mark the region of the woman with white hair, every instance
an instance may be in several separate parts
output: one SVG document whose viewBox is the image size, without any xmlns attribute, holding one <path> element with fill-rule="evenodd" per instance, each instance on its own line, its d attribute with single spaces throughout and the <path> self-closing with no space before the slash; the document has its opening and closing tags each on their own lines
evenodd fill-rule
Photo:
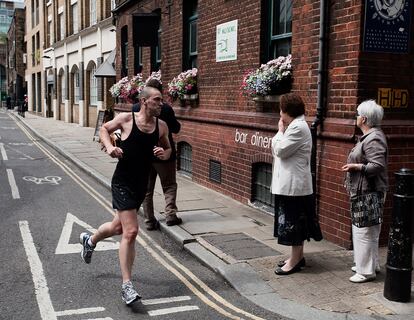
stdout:
<svg viewBox="0 0 414 320">
<path fill-rule="evenodd" d="M 361 130 L 363 134 L 348 156 L 347 164 L 342 167 L 343 171 L 347 172 L 345 182 L 345 186 L 351 197 L 370 193 L 374 193 L 384 204 L 386 191 L 388 186 L 387 164 L 388 148 L 386 138 L 380 127 L 384 112 L 382 107 L 373 100 L 369 100 L 363 102 L 358 106 L 356 124 Z M 376 276 L 376 272 L 379 272 L 378 247 L 382 218 L 382 207 L 378 216 L 373 217 L 369 217 L 367 213 L 364 221 L 357 223 L 353 220 L 352 229 L 355 266 L 351 268 L 355 273 L 349 280 L 355 283 L 360 283 L 374 280 Z"/>
</svg>

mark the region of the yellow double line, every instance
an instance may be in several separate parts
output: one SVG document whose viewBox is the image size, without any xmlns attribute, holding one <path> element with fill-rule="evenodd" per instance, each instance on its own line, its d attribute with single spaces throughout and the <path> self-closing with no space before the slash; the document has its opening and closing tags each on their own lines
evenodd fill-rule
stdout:
<svg viewBox="0 0 414 320">
<path fill-rule="evenodd" d="M 166 251 L 152 240 L 144 231 L 140 230 L 140 236 L 137 237 L 137 242 L 156 260 L 179 279 L 184 285 L 196 295 L 199 299 L 222 315 L 230 319 L 242 319 L 265 320 L 235 306 L 218 294 L 205 283 L 195 275 L 187 268 L 179 262 Z M 55 163 L 85 191 L 107 210 L 111 215 L 115 215 L 110 202 L 94 189 L 80 177 L 69 167 L 61 161 L 37 141 L 28 130 L 15 119 L 16 123 L 34 144 L 47 156 Z M 144 238 L 152 244 L 150 246 L 143 238 Z"/>
</svg>

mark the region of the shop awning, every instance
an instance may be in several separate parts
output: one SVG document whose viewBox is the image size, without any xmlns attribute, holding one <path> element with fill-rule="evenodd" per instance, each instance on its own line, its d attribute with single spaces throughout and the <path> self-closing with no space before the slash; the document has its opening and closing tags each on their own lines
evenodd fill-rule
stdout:
<svg viewBox="0 0 414 320">
<path fill-rule="evenodd" d="M 114 68 L 116 49 L 113 49 L 105 61 L 96 69 L 95 73 L 95 77 L 116 77 L 116 72 Z"/>
</svg>

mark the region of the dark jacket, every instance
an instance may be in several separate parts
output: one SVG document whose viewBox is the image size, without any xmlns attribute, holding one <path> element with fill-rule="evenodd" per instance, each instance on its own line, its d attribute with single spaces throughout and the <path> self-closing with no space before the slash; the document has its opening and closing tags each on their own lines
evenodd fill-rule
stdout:
<svg viewBox="0 0 414 320">
<path fill-rule="evenodd" d="M 157 158 L 156 161 L 162 162 L 165 161 L 175 161 L 176 159 L 176 149 L 174 141 L 172 135 L 173 133 L 176 134 L 180 131 L 181 126 L 179 122 L 177 121 L 173 108 L 168 104 L 163 102 L 163 106 L 161 108 L 161 112 L 159 118 L 164 121 L 167 125 L 169 130 L 169 136 L 168 136 L 172 151 L 171 154 L 170 158 L 167 160 L 161 160 Z M 140 108 L 140 104 L 138 103 L 133 105 L 132 110 L 134 112 L 139 112 Z"/>
<path fill-rule="evenodd" d="M 356 193 L 360 179 L 362 179 L 362 193 L 373 191 L 386 191 L 388 187 L 387 162 L 388 154 L 388 148 L 386 138 L 381 129 L 377 128 L 371 128 L 368 132 L 361 137 L 359 141 L 351 151 L 348 157 L 347 163 L 363 163 L 362 171 L 352 171 L 347 173 L 345 186 L 350 194 L 352 195 Z"/>
</svg>

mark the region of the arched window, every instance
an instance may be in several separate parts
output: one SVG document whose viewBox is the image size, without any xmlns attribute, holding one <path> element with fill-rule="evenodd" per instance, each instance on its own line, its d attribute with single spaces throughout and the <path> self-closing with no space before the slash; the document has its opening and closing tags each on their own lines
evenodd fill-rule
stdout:
<svg viewBox="0 0 414 320">
<path fill-rule="evenodd" d="M 96 68 L 94 65 L 90 71 L 90 104 L 93 105 L 97 105 L 97 89 L 98 85 L 97 84 L 97 80 L 95 76 Z"/>
<path fill-rule="evenodd" d="M 76 70 L 73 75 L 73 82 L 74 94 L 74 102 L 75 104 L 79 104 L 79 95 L 80 97 L 79 91 L 80 93 L 79 86 L 79 70 Z"/>
<path fill-rule="evenodd" d="M 183 173 L 191 176 L 192 174 L 192 149 L 191 145 L 185 142 L 179 142 L 177 146 L 178 156 L 178 170 L 179 170 Z"/>
<path fill-rule="evenodd" d="M 65 80 L 65 76 L 63 72 L 60 75 L 60 103 L 64 103 L 64 101 L 66 98 L 66 91 Z"/>
<path fill-rule="evenodd" d="M 255 204 L 263 206 L 273 212 L 270 208 L 274 208 L 274 196 L 271 194 L 270 189 L 272 177 L 272 168 L 271 164 L 259 162 L 260 163 L 254 163 L 252 169 L 252 188 L 251 193 L 252 195 L 251 202 Z"/>
</svg>

